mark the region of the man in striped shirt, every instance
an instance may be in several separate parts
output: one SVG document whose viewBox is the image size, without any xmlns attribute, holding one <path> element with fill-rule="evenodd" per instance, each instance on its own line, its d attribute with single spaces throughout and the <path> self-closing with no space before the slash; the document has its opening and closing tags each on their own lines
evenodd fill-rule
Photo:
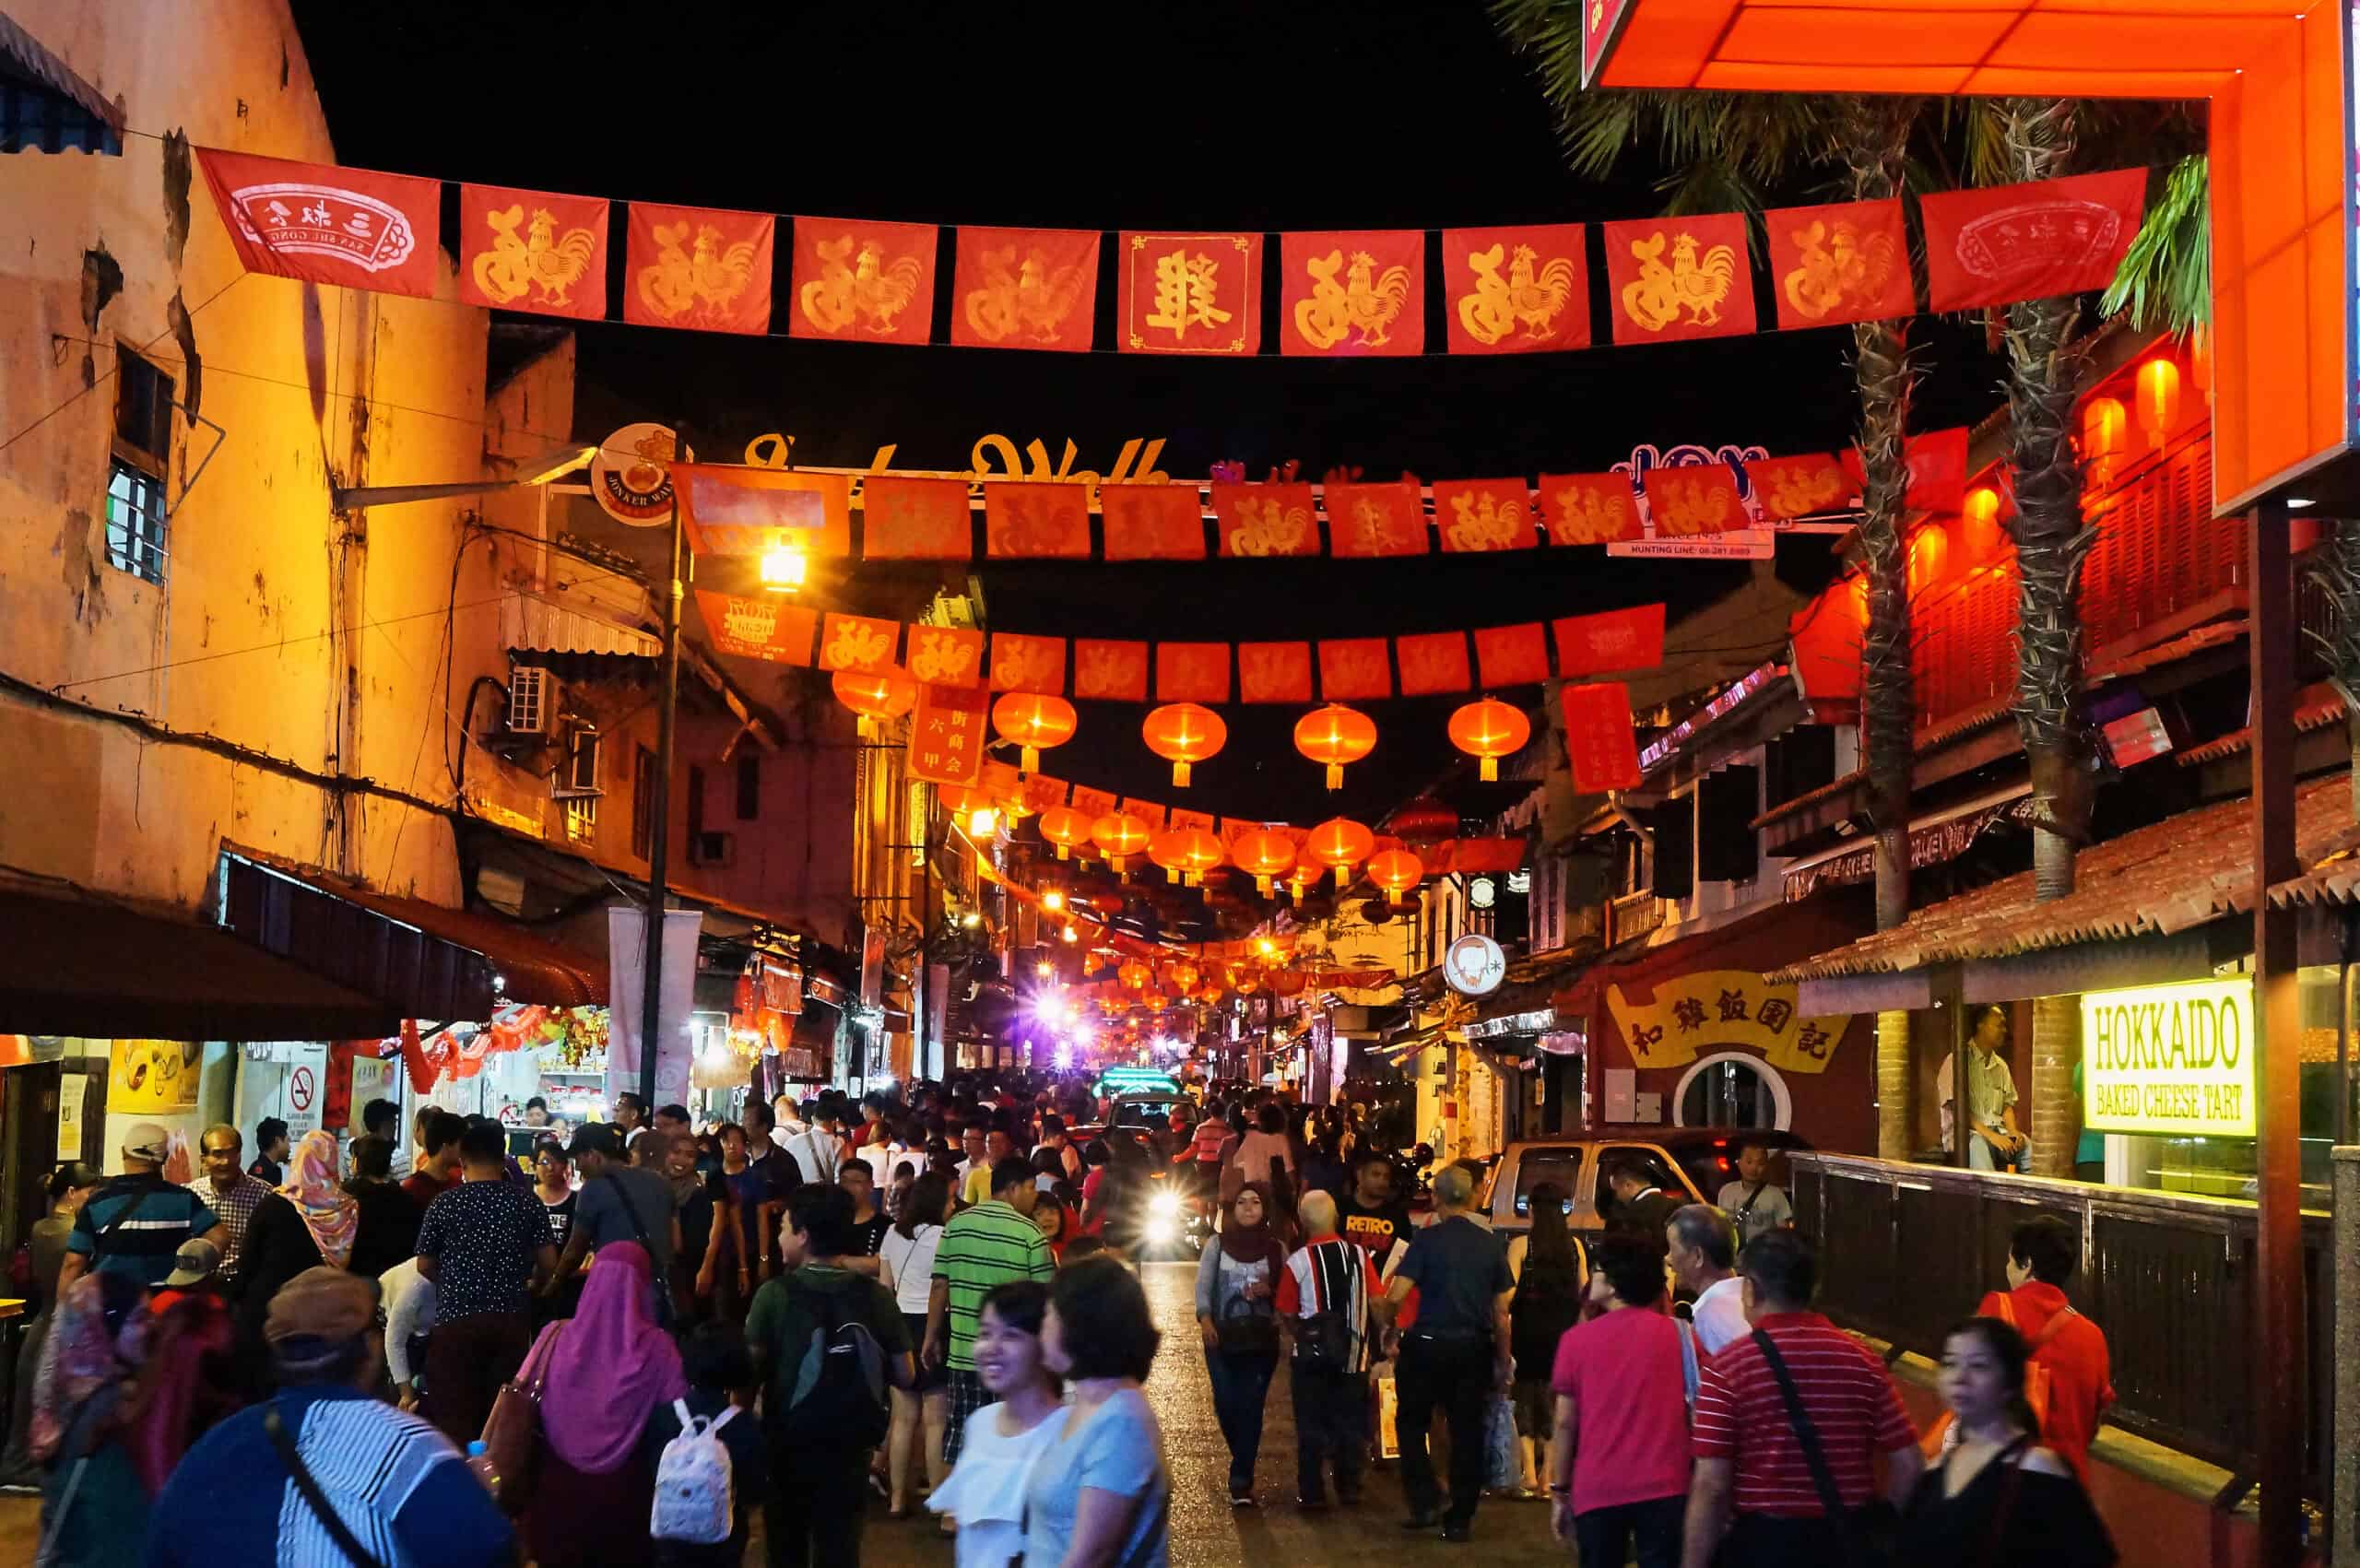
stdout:
<svg viewBox="0 0 2360 1568">
<path fill-rule="evenodd" d="M 1030 1216 L 1039 1195 L 1029 1161 L 1010 1155 L 990 1167 L 990 1198 L 954 1215 L 941 1235 L 936 1255 L 924 1351 L 925 1363 L 950 1369 L 951 1407 L 944 1435 L 943 1458 L 946 1470 L 957 1463 L 967 1417 L 990 1401 L 974 1366 L 973 1349 L 982 1301 L 995 1286 L 1016 1279 L 1049 1280 L 1055 1267 L 1044 1238 Z"/>
<path fill-rule="evenodd" d="M 152 1290 L 175 1270 L 178 1251 L 188 1240 L 207 1240 L 218 1247 L 224 1240 L 222 1221 L 195 1193 L 167 1181 L 160 1173 L 170 1151 L 170 1134 L 159 1125 L 140 1122 L 128 1127 L 122 1149 L 123 1173 L 96 1189 L 77 1214 L 56 1287 L 61 1296 L 85 1271 L 108 1271 L 127 1274 Z"/>
<path fill-rule="evenodd" d="M 1730 1343 L 1705 1365 L 1695 1403 L 1693 1442 L 1695 1461 L 1685 1520 L 1682 1568 L 1709 1568 L 1727 1531 L 1723 1560 L 1753 1568 L 1819 1568 L 1844 1561 L 1843 1525 L 1832 1521 L 1790 1416 L 1764 1337 L 1792 1380 L 1845 1515 L 1856 1523 L 1875 1494 L 1874 1457 L 1885 1458 L 1884 1499 L 1897 1506 L 1906 1500 L 1923 1467 L 1914 1431 L 1882 1365 L 1862 1345 L 1810 1309 L 1816 1285 L 1816 1260 L 1809 1244 L 1795 1231 L 1768 1232 L 1747 1245 L 1740 1264 L 1746 1314 L 1755 1332 Z"/>
<path fill-rule="evenodd" d="M 1371 1304 L 1381 1292 L 1370 1254 L 1339 1236 L 1337 1203 L 1328 1193 L 1316 1190 L 1304 1195 L 1299 1210 L 1307 1243 L 1287 1259 L 1276 1291 L 1276 1310 L 1298 1344 L 1289 1381 L 1298 1439 L 1298 1503 L 1305 1508 L 1326 1507 L 1325 1468 L 1332 1467 L 1338 1499 L 1347 1506 L 1358 1504 L 1368 1441 L 1368 1368 L 1374 1323 Z M 1305 1359 L 1304 1338 L 1328 1335 L 1330 1322 L 1340 1331 L 1341 1356 Z"/>
</svg>

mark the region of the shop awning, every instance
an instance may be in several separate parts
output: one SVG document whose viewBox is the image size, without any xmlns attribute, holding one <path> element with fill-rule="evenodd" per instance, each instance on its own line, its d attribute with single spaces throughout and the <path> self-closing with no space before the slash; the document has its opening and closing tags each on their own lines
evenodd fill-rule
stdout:
<svg viewBox="0 0 2360 1568">
<path fill-rule="evenodd" d="M 662 642 L 643 631 L 624 628 L 595 615 L 520 592 L 512 594 L 499 601 L 501 631 L 503 646 L 512 652 L 613 654 L 654 658 L 661 656 Z"/>
<path fill-rule="evenodd" d="M 1943 864 L 1962 856 L 1984 831 L 2004 820 L 2027 827 L 2031 821 L 2031 789 L 2026 782 L 1932 812 L 1912 822 L 1908 843 L 1910 867 L 1915 869 Z M 1823 887 L 1854 884 L 1874 880 L 1875 843 L 1871 837 L 1859 836 L 1788 865 L 1782 874 L 1785 899 L 1790 902 L 1802 901 Z"/>
<path fill-rule="evenodd" d="M 0 12 L 0 104 L 12 112 L 0 115 L 0 154 L 28 150 L 56 151 L 70 149 L 119 156 L 125 118 L 123 103 L 109 100 L 6 14 Z"/>
<path fill-rule="evenodd" d="M 0 1032 L 81 1037 L 247 1041 L 378 1038 L 399 1028 L 397 1009 L 238 940 L 218 927 L 91 896 L 5 882 L 0 890 Z"/>
<path fill-rule="evenodd" d="M 257 946 L 393 1005 L 401 1016 L 442 1021 L 488 1020 L 498 998 L 548 1006 L 605 1005 L 608 989 L 605 957 L 557 945 L 500 918 L 379 892 L 253 851 L 229 849 L 223 855 L 222 924 Z"/>
</svg>

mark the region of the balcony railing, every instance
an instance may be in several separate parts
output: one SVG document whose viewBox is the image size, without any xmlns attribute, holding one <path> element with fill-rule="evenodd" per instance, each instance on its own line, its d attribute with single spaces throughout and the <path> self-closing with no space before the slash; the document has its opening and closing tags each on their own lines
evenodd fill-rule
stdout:
<svg viewBox="0 0 2360 1568">
<path fill-rule="evenodd" d="M 1651 891 L 1641 891 L 1612 900 L 1606 907 L 1605 944 L 1611 947 L 1651 932 L 1662 924 L 1662 902 Z"/>
</svg>

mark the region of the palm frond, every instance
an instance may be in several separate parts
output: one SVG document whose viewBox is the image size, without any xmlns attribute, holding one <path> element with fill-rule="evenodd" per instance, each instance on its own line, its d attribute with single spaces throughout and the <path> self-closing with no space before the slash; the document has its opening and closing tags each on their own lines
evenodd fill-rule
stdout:
<svg viewBox="0 0 2360 1568">
<path fill-rule="evenodd" d="M 2209 214 L 2209 163 L 2204 156 L 2191 154 L 2174 166 L 2099 306 L 2104 315 L 2127 312 L 2132 327 L 2142 331 L 2160 328 L 2180 333 L 2211 323 L 2212 279 Z"/>
</svg>

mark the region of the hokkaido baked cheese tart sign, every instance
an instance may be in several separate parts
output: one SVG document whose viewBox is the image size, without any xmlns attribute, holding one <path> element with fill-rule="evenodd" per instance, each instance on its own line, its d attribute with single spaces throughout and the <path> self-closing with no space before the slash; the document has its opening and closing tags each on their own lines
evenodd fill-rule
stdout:
<svg viewBox="0 0 2360 1568">
<path fill-rule="evenodd" d="M 2082 998 L 2084 1124 L 2089 1129 L 2130 1134 L 2255 1138 L 2253 988 L 2250 977 L 2087 993 Z"/>
</svg>

